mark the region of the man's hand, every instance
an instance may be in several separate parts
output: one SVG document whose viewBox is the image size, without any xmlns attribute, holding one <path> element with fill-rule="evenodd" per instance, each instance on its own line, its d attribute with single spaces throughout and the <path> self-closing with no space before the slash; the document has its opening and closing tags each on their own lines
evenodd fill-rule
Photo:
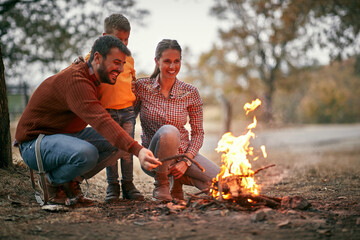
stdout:
<svg viewBox="0 0 360 240">
<path fill-rule="evenodd" d="M 144 169 L 149 170 L 149 171 L 157 167 L 162 164 L 158 159 L 154 157 L 153 153 L 149 150 L 145 148 L 142 148 L 139 153 L 138 157 L 141 165 Z"/>
</svg>

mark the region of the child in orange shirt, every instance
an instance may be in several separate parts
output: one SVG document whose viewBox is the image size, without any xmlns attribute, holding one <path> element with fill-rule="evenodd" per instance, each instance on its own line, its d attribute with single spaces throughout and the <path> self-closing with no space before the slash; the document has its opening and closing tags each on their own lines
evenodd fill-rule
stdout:
<svg viewBox="0 0 360 240">
<path fill-rule="evenodd" d="M 135 122 L 136 118 L 133 106 L 133 102 L 135 101 L 135 96 L 132 91 L 131 86 L 132 81 L 135 80 L 134 60 L 131 56 L 127 56 L 123 72 L 118 75 L 116 83 L 114 85 L 106 84 L 101 84 L 99 93 L 101 103 L 111 116 L 130 136 L 134 137 Z M 144 196 L 137 190 L 133 183 L 133 157 L 131 154 L 124 152 L 124 154 L 121 158 L 121 171 L 122 177 L 121 181 L 122 195 L 124 199 L 137 200 L 144 200 Z M 104 20 L 104 31 L 103 35 L 113 35 L 123 42 L 125 46 L 127 46 L 131 28 L 127 18 L 120 14 L 112 14 Z M 114 165 L 106 168 L 107 180 L 108 184 L 107 188 L 105 202 L 113 202 L 120 198 L 120 189 L 118 169 L 118 162 Z M 84 59 L 87 60 L 89 55 Z"/>
</svg>

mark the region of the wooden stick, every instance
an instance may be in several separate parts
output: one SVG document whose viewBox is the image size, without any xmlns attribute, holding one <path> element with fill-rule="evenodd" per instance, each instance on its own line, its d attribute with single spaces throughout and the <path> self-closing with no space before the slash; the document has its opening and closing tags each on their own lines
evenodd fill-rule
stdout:
<svg viewBox="0 0 360 240">
<path fill-rule="evenodd" d="M 205 204 L 198 207 L 198 209 L 202 209 L 212 205 L 213 204 L 215 204 L 215 202 L 213 201 L 210 202 Z"/>
<path fill-rule="evenodd" d="M 218 185 L 219 199 L 221 202 L 223 200 L 222 191 L 223 190 L 222 187 L 222 183 L 221 179 L 223 178 L 219 178 Z"/>
<path fill-rule="evenodd" d="M 199 195 L 203 193 L 207 193 L 209 195 L 210 188 L 205 188 L 207 189 L 203 189 L 203 190 L 199 192 L 194 194 L 195 195 Z"/>
<path fill-rule="evenodd" d="M 206 199 L 200 196 L 198 196 L 194 194 L 186 193 L 186 195 L 190 196 L 191 198 L 202 199 Z"/>
<path fill-rule="evenodd" d="M 271 165 L 260 168 L 255 171 L 254 170 L 254 174 L 258 173 L 260 171 L 264 170 L 268 168 L 276 166 L 274 165 L 276 164 L 271 164 Z"/>
<path fill-rule="evenodd" d="M 181 158 L 185 158 L 189 160 L 193 163 L 201 170 L 204 172 L 205 172 L 205 170 L 199 163 L 185 155 L 186 154 L 180 154 L 182 155 L 177 155 L 161 159 L 160 161 L 163 162 L 170 160 Z"/>
<path fill-rule="evenodd" d="M 240 200 L 241 199 L 251 199 L 251 200 L 259 202 L 264 201 L 266 204 L 266 206 L 273 207 L 278 207 L 280 204 L 280 202 L 278 202 L 267 197 L 266 196 L 258 195 L 245 194 L 242 194 L 238 197 L 234 199 L 236 199 Z"/>
<path fill-rule="evenodd" d="M 271 164 L 271 165 L 260 168 L 255 171 L 253 172 L 255 173 L 244 175 L 234 175 L 240 177 L 238 178 L 245 177 L 250 177 L 256 174 L 261 171 L 271 167 L 274 167 L 275 165 L 276 164 Z"/>
</svg>

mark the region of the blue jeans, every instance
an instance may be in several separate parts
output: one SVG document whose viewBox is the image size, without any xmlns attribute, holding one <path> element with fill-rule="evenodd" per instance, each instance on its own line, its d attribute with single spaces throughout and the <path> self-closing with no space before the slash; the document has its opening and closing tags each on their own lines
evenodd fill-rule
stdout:
<svg viewBox="0 0 360 240">
<path fill-rule="evenodd" d="M 149 148 L 153 153 L 156 158 L 160 155 L 164 158 L 169 157 L 176 154 L 178 150 L 180 139 L 180 134 L 177 128 L 171 125 L 164 125 L 156 132 L 152 139 L 150 143 Z M 194 158 L 205 170 L 203 173 L 194 163 L 189 167 L 184 174 L 189 177 L 191 181 L 191 185 L 193 185 L 199 189 L 202 190 L 210 187 L 212 179 L 220 172 L 220 167 L 202 155 L 198 153 Z M 144 169 L 142 170 L 150 176 L 155 177 L 155 171 L 148 171 Z M 169 156 L 165 156 L 169 154 Z"/>
<path fill-rule="evenodd" d="M 106 109 L 111 116 L 130 136 L 134 138 L 134 131 L 136 118 L 133 106 L 119 110 L 113 109 Z M 124 151 L 120 159 L 121 171 L 123 181 L 133 181 L 133 155 Z M 106 167 L 107 181 L 109 183 L 119 183 L 118 164 L 117 160 L 114 165 Z"/>
<path fill-rule="evenodd" d="M 93 172 L 92 176 L 103 169 L 101 168 L 97 169 L 97 166 L 103 165 L 111 156 L 114 152 L 118 152 L 118 149 L 112 145 L 102 136 L 92 128 L 89 127 L 77 133 L 71 134 L 60 134 L 46 135 L 42 140 L 40 146 L 40 152 L 42 157 L 44 169 L 46 171 L 49 182 L 55 184 L 62 184 L 73 180 L 84 175 L 89 172 Z M 31 169 L 38 170 L 35 152 L 35 145 L 36 139 L 21 143 L 19 146 L 22 157 L 24 161 Z"/>
</svg>

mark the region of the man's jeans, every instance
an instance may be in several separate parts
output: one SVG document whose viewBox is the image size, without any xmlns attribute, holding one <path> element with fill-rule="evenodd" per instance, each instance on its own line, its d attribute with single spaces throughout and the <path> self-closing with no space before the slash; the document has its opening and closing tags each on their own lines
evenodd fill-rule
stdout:
<svg viewBox="0 0 360 240">
<path fill-rule="evenodd" d="M 158 155 L 162 155 L 165 157 L 171 157 L 169 156 L 164 156 L 171 152 L 175 153 L 178 151 L 180 136 L 179 130 L 175 127 L 171 125 L 164 125 L 156 132 L 151 141 L 149 146 L 149 150 L 153 152 L 155 157 L 158 157 Z M 220 172 L 220 167 L 202 155 L 198 153 L 193 159 L 200 164 L 205 170 L 203 173 L 194 163 L 189 167 L 184 174 L 184 175 L 189 177 L 191 181 L 191 184 L 201 190 L 208 188 L 211 184 L 212 179 Z M 142 168 L 144 172 L 150 176 L 155 177 L 155 171 L 148 171 Z"/>
<path fill-rule="evenodd" d="M 106 109 L 111 116 L 130 136 L 134 138 L 134 134 L 136 117 L 133 106 L 119 110 L 113 109 Z M 121 172 L 123 181 L 133 181 L 133 155 L 124 151 L 121 157 Z M 116 161 L 114 165 L 106 167 L 107 179 L 107 183 L 118 183 L 119 176 L 118 169 L 118 162 Z"/>
<path fill-rule="evenodd" d="M 92 173 L 87 178 L 91 177 L 101 170 L 107 165 L 112 164 L 112 157 L 118 149 L 110 144 L 107 140 L 92 128 L 89 127 L 77 133 L 71 134 L 61 134 L 45 135 L 40 144 L 40 150 L 43 162 L 44 170 L 46 171 L 49 182 L 55 184 L 62 184 L 73 180 L 78 177 L 85 175 L 89 172 Z M 30 141 L 21 143 L 19 147 L 23 160 L 31 169 L 38 170 L 35 152 L 35 146 L 36 138 Z M 106 164 L 109 159 L 111 163 Z"/>
</svg>

